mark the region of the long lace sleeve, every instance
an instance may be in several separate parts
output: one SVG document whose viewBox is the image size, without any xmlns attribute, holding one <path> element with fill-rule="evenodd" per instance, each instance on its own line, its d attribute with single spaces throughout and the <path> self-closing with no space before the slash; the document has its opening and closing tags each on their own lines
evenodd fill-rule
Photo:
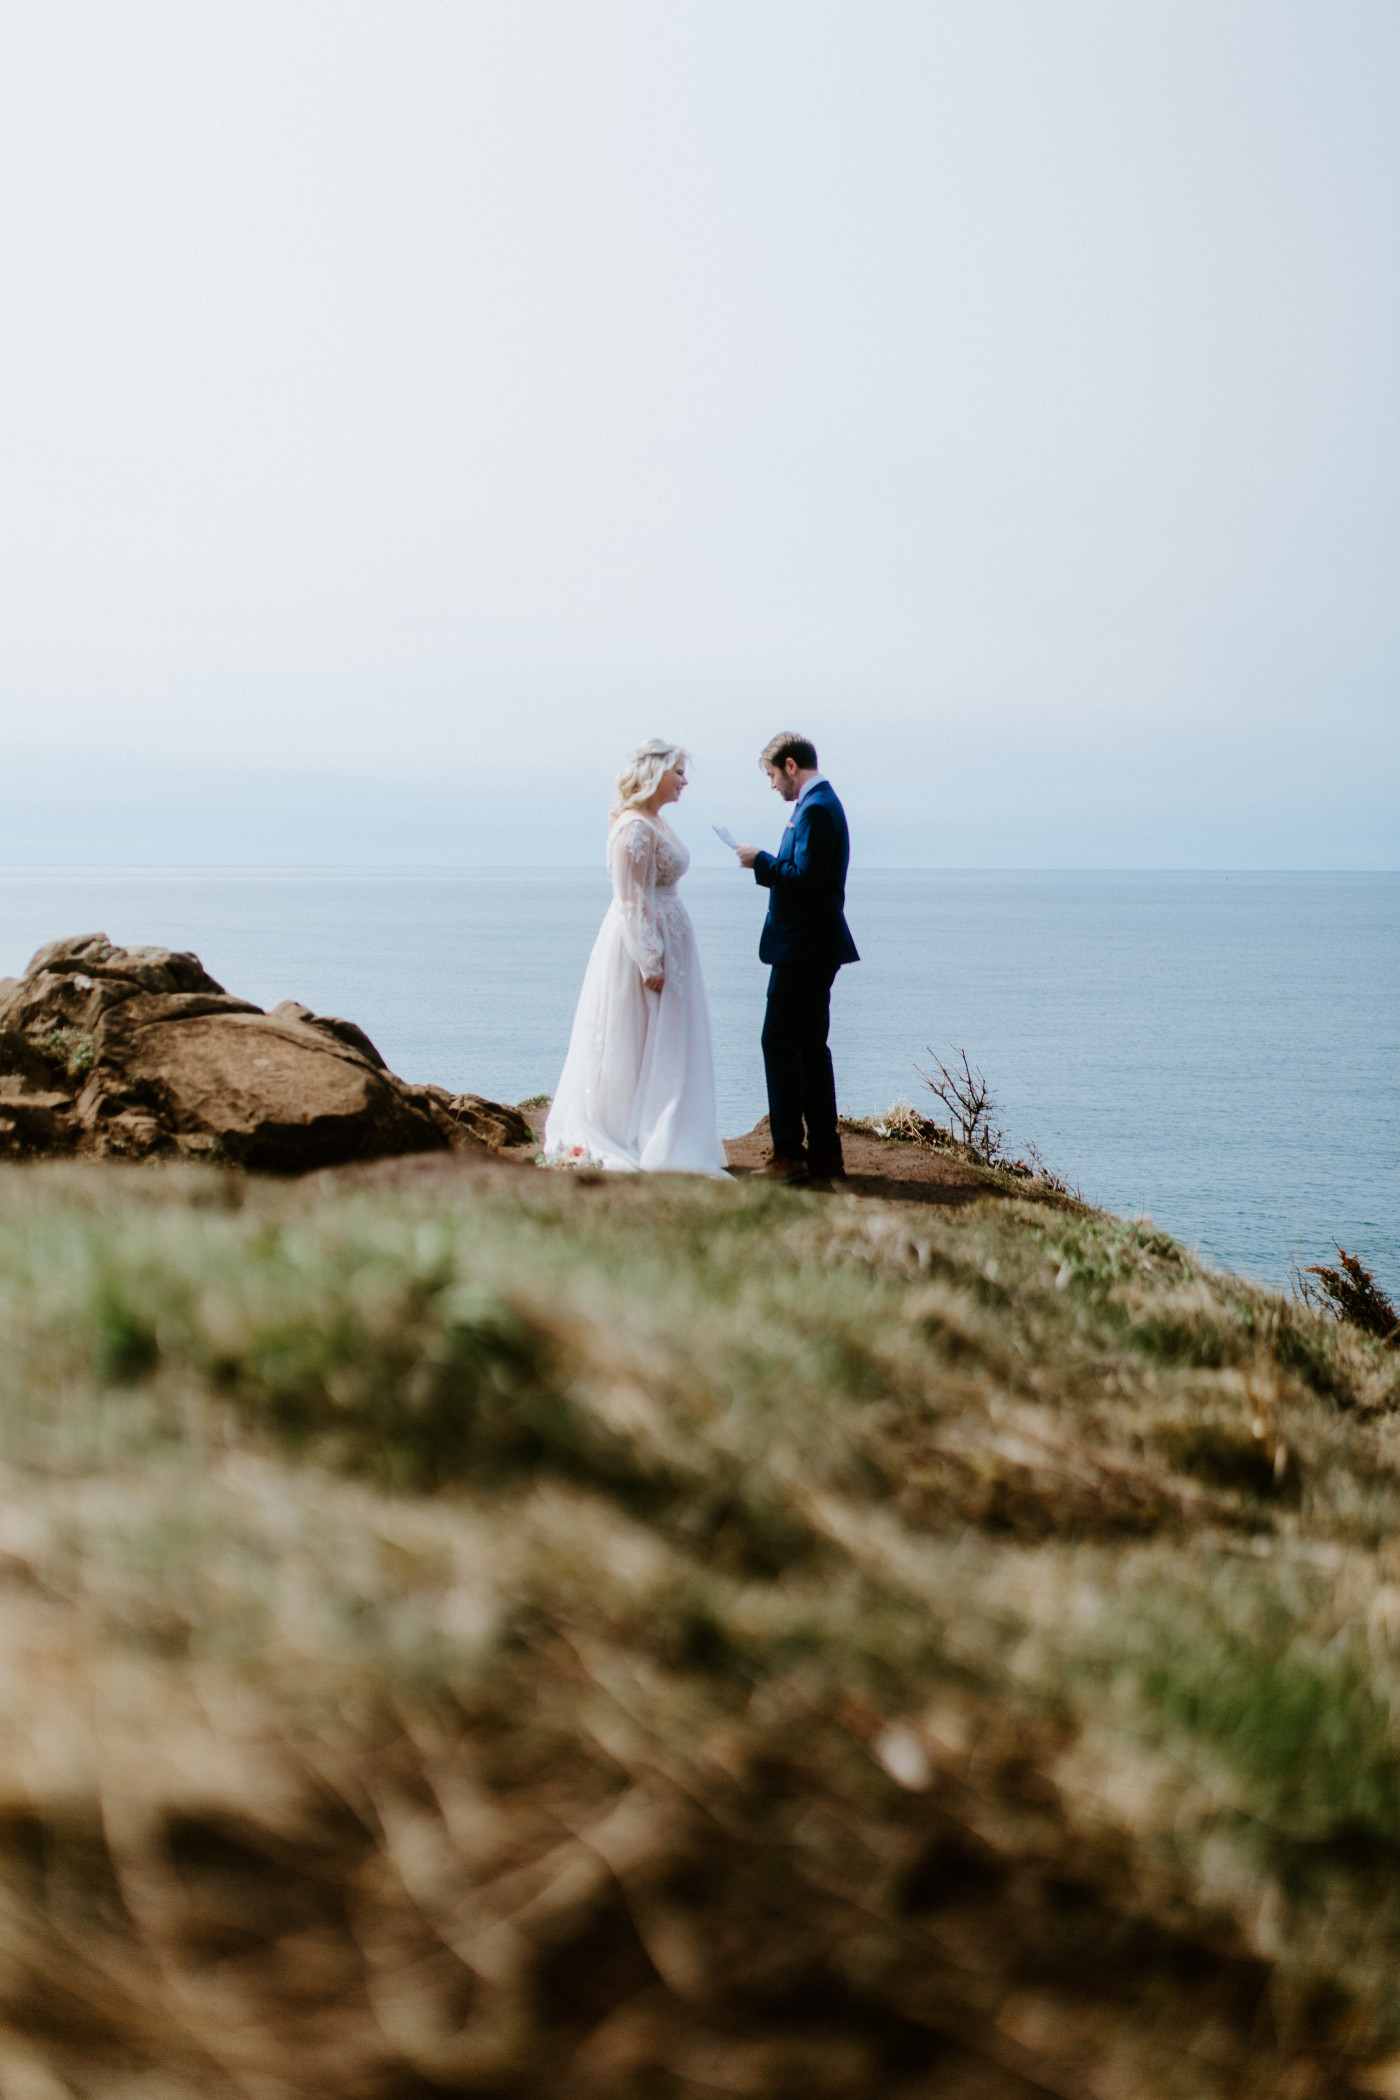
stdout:
<svg viewBox="0 0 1400 2100">
<path fill-rule="evenodd" d="M 663 944 L 655 910 L 655 892 L 657 839 L 653 827 L 642 818 L 623 819 L 616 827 L 610 846 L 609 859 L 615 900 L 619 906 L 623 941 L 644 978 L 663 973 Z"/>
</svg>

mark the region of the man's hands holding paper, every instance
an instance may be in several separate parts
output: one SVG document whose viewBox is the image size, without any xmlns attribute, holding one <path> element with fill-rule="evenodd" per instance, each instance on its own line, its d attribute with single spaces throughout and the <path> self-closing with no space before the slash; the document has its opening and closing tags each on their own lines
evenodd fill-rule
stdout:
<svg viewBox="0 0 1400 2100">
<path fill-rule="evenodd" d="M 716 825 L 712 827 L 717 835 L 726 846 L 736 853 L 742 867 L 752 869 L 759 849 L 738 843 L 726 827 Z"/>
</svg>

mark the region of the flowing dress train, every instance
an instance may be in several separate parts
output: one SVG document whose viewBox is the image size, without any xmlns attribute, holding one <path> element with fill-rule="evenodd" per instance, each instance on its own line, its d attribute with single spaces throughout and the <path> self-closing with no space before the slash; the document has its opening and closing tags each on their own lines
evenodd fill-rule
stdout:
<svg viewBox="0 0 1400 2100">
<path fill-rule="evenodd" d="M 552 1163 L 596 1164 L 609 1169 L 723 1174 L 727 1167 L 719 1135 L 709 1010 L 694 931 L 676 887 L 689 866 L 689 852 L 669 827 L 636 811 L 623 811 L 610 828 L 607 854 L 614 895 L 588 961 L 563 1071 L 544 1127 L 546 1158 Z M 665 975 L 661 993 L 645 990 L 644 976 Z"/>
</svg>

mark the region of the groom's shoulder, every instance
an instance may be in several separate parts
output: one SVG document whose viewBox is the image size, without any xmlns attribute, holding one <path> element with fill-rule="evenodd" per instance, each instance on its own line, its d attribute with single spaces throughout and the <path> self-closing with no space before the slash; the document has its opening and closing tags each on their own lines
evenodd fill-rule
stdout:
<svg viewBox="0 0 1400 2100">
<path fill-rule="evenodd" d="M 836 813 L 844 818 L 844 811 L 840 800 L 830 782 L 824 779 L 811 789 L 807 796 L 803 798 L 803 807 L 811 809 L 822 808 Z"/>
</svg>

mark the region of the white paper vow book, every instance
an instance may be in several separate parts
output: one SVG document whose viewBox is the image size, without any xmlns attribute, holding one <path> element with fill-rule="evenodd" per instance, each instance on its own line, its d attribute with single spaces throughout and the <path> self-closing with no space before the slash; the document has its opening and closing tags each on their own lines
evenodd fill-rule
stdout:
<svg viewBox="0 0 1400 2100">
<path fill-rule="evenodd" d="M 738 843 L 727 828 L 715 824 L 712 828 L 723 843 L 732 850 L 738 850 Z"/>
</svg>

